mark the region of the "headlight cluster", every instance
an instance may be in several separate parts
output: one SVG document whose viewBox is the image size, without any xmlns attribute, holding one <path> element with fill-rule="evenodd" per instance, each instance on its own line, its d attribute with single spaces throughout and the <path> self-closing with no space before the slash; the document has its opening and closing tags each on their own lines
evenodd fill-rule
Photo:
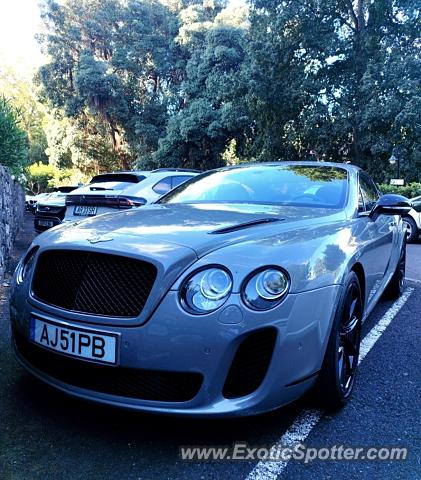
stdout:
<svg viewBox="0 0 421 480">
<path fill-rule="evenodd" d="M 287 273 L 283 270 L 277 267 L 269 267 L 253 273 L 246 281 L 242 293 L 242 297 L 245 303 L 251 308 L 257 310 L 266 310 L 274 307 L 280 303 L 288 291 L 290 283 Z"/>
<path fill-rule="evenodd" d="M 232 281 L 231 276 L 228 271 L 220 267 L 212 267 L 198 271 L 186 279 L 182 287 L 181 292 L 181 301 L 184 307 L 192 313 L 203 314 L 211 312 L 215 310 L 224 304 L 232 290 Z"/>
<path fill-rule="evenodd" d="M 231 293 L 233 284 L 230 272 L 221 266 L 211 266 L 195 272 L 186 279 L 182 285 L 180 292 L 180 299 L 184 308 L 191 313 L 200 314 L 210 313 L 223 305 Z M 290 282 L 288 274 L 281 268 L 274 266 L 260 269 L 249 275 L 243 283 L 241 290 L 241 295 L 244 302 L 249 308 L 256 310 L 267 310 L 273 308 L 281 302 L 289 290 Z"/>
<path fill-rule="evenodd" d="M 31 269 L 33 265 L 35 257 L 35 254 L 39 247 L 35 247 L 28 251 L 24 258 L 21 260 L 16 268 L 16 280 L 18 284 L 24 283 L 23 282 L 27 274 Z"/>
</svg>

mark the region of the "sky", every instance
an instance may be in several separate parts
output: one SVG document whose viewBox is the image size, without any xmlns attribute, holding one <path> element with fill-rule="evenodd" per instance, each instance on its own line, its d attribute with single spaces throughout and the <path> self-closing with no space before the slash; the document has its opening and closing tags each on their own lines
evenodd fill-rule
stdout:
<svg viewBox="0 0 421 480">
<path fill-rule="evenodd" d="M 27 74 L 36 67 L 42 64 L 44 60 L 38 44 L 34 38 L 34 34 L 38 32 L 41 21 L 39 14 L 39 0 L 1 0 L 0 33 L 0 70 L 3 65 L 11 66 L 20 73 Z"/>
</svg>

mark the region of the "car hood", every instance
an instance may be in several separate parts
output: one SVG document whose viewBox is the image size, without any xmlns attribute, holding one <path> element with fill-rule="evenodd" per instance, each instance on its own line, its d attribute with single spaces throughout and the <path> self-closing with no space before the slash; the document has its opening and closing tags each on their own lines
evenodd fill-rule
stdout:
<svg viewBox="0 0 421 480">
<path fill-rule="evenodd" d="M 61 194 L 59 195 L 53 196 L 44 200 L 42 200 L 38 202 L 39 206 L 55 206 L 60 207 L 65 206 L 65 204 L 66 194 Z"/>
<path fill-rule="evenodd" d="M 195 252 L 198 257 L 227 245 L 251 240 L 257 237 L 273 235 L 293 230 L 295 239 L 297 229 L 310 227 L 322 223 L 345 220 L 344 212 L 330 209 L 263 205 L 237 204 L 162 204 L 160 205 L 151 205 L 129 211 L 101 215 L 93 218 L 59 227 L 51 232 L 49 242 L 60 243 L 76 242 L 80 239 L 86 239 L 94 236 L 99 238 L 104 237 L 109 241 L 114 240 L 116 245 L 128 242 L 147 243 L 153 244 L 155 249 L 159 249 L 159 244 L 166 245 L 171 244 L 185 247 Z"/>
<path fill-rule="evenodd" d="M 176 287 L 184 272 L 198 262 L 207 262 L 204 256 L 209 254 L 211 263 L 219 263 L 218 250 L 227 246 L 226 250 L 247 245 L 247 258 L 244 259 L 235 252 L 229 254 L 233 262 L 238 260 L 248 268 L 253 267 L 253 261 L 259 262 L 259 257 L 256 253 L 264 248 L 265 239 L 270 239 L 269 244 L 281 244 L 280 236 L 296 250 L 299 240 L 312 238 L 317 244 L 317 235 L 329 235 L 346 219 L 343 211 L 257 205 L 207 204 L 188 205 L 184 204 L 156 204 L 129 211 L 105 214 L 82 221 L 63 224 L 46 231 L 35 239 L 34 244 L 40 247 L 37 255 L 48 249 L 66 249 L 88 250 L 132 257 L 151 262 L 158 268 L 157 279 L 148 300 L 140 316 L 132 324 L 144 324 L 168 290 Z M 101 319 L 104 323 L 110 320 Z"/>
</svg>

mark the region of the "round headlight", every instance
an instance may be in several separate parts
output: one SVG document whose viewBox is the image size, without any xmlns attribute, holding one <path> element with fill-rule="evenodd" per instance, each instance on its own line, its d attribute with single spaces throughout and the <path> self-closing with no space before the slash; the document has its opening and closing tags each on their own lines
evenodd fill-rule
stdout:
<svg viewBox="0 0 421 480">
<path fill-rule="evenodd" d="M 199 314 L 203 314 L 211 312 L 217 309 L 224 304 L 232 290 L 232 280 L 228 271 L 220 267 L 211 267 L 200 271 L 188 277 L 181 287 L 180 296 L 183 307 L 189 312 Z"/>
<path fill-rule="evenodd" d="M 245 303 L 251 308 L 258 310 L 266 310 L 274 307 L 280 303 L 288 291 L 290 285 L 289 276 L 283 269 L 276 267 L 269 267 L 258 271 L 251 275 L 246 282 L 242 290 L 242 296 Z"/>
</svg>

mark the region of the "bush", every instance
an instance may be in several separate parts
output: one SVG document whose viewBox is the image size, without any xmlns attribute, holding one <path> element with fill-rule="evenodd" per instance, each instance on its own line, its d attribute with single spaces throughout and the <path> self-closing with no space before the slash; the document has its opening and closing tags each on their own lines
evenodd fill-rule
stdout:
<svg viewBox="0 0 421 480">
<path fill-rule="evenodd" d="M 21 125 L 20 112 L 12 106 L 10 102 L 0 95 L 0 164 L 9 168 L 14 175 L 19 178 L 28 160 L 28 141 L 27 136 Z"/>
<path fill-rule="evenodd" d="M 379 184 L 380 191 L 384 194 L 389 193 L 399 194 L 404 196 L 408 198 L 413 198 L 421 195 L 421 183 L 413 182 L 403 186 L 390 185 L 386 184 Z"/>
<path fill-rule="evenodd" d="M 27 190 L 31 193 L 35 194 L 52 190 L 53 187 L 60 185 L 68 185 L 72 184 L 74 171 L 71 169 L 58 169 L 56 166 L 40 163 L 35 163 L 29 166 L 27 170 Z M 78 182 L 73 181 L 76 185 Z"/>
</svg>

